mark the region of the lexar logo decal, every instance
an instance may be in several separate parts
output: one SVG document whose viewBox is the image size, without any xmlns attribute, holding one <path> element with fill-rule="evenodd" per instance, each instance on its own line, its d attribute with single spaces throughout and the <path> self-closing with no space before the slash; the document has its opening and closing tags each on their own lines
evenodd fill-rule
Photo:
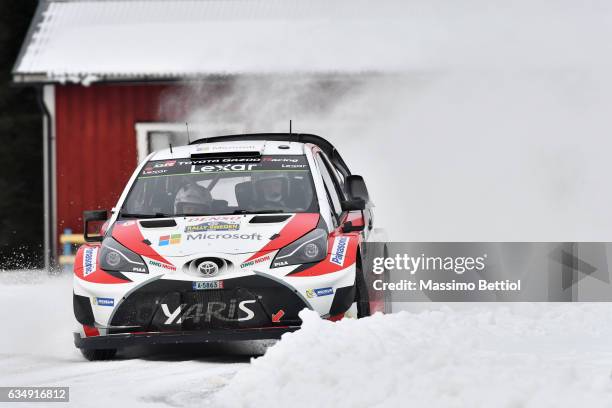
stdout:
<svg viewBox="0 0 612 408">
<path fill-rule="evenodd" d="M 350 238 L 345 236 L 341 236 L 335 238 L 331 253 L 330 262 L 338 265 L 343 266 L 345 261 L 346 255 L 347 250 Z"/>
</svg>

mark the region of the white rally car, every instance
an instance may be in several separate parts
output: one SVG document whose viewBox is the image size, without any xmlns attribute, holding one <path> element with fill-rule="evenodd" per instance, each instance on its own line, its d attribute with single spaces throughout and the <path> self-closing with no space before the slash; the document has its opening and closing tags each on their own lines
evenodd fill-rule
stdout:
<svg viewBox="0 0 612 408">
<path fill-rule="evenodd" d="M 282 333 L 297 330 L 301 323 L 297 313 L 304 308 L 315 310 L 324 318 L 336 320 L 346 316 L 362 317 L 385 309 L 385 300 L 371 290 L 364 269 L 363 242 L 367 240 L 373 227 L 372 208 L 363 178 L 352 174 L 334 147 L 320 136 L 300 134 L 253 134 L 216 137 L 198 140 L 189 145 L 151 153 L 136 169 L 107 220 L 107 211 L 86 211 L 84 215 L 86 244 L 78 249 L 74 266 L 74 313 L 80 329 L 74 333 L 75 344 L 89 360 L 112 359 L 118 348 L 139 344 L 199 342 L 279 338 Z M 88 234 L 92 221 L 105 221 L 98 235 Z"/>
</svg>

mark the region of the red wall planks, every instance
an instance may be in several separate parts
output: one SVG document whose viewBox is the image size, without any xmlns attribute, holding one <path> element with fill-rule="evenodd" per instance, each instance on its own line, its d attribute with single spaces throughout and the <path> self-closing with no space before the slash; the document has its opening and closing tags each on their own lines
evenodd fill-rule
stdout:
<svg viewBox="0 0 612 408">
<path fill-rule="evenodd" d="M 66 228 L 70 228 L 75 232 L 82 232 L 82 211 L 88 209 L 109 209 L 114 205 L 137 163 L 135 123 L 151 121 L 172 121 L 176 118 L 159 117 L 161 98 L 179 88 L 177 85 L 142 84 L 144 85 L 99 84 L 86 87 L 78 85 L 56 85 L 56 141 L 57 163 L 57 225 L 59 235 Z"/>
</svg>

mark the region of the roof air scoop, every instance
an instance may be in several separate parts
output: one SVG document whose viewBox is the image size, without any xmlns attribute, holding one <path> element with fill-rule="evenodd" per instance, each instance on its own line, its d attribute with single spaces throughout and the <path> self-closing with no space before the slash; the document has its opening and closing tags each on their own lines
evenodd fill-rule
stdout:
<svg viewBox="0 0 612 408">
<path fill-rule="evenodd" d="M 218 159 L 224 159 L 247 160 L 252 161 L 261 159 L 261 153 L 258 151 L 247 151 L 233 152 L 212 152 L 192 153 L 190 156 L 191 160 Z"/>
</svg>

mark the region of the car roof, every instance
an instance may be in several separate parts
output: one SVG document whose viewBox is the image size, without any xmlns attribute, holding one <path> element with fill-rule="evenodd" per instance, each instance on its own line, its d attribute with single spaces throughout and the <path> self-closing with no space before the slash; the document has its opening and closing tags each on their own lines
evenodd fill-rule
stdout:
<svg viewBox="0 0 612 408">
<path fill-rule="evenodd" d="M 305 144 L 311 144 L 320 148 L 328 157 L 337 169 L 345 176 L 351 175 L 350 171 L 334 146 L 322 137 L 310 134 L 286 133 L 259 133 L 257 134 L 247 134 L 218 136 L 195 140 L 187 146 L 180 146 L 161 150 L 152 155 L 151 160 L 164 160 L 176 158 L 189 158 L 192 154 L 205 153 L 215 153 L 256 151 L 264 155 L 300 155 L 305 153 Z"/>
<path fill-rule="evenodd" d="M 156 152 L 151 158 L 151 160 L 162 160 L 182 158 L 189 158 L 192 154 L 207 153 L 222 153 L 251 152 L 256 151 L 263 155 L 304 155 L 304 144 L 295 142 L 264 141 L 252 140 L 244 140 L 242 141 L 235 141 L 191 144 L 186 146 L 180 146 L 172 147 L 172 151 L 168 148 Z"/>
</svg>

